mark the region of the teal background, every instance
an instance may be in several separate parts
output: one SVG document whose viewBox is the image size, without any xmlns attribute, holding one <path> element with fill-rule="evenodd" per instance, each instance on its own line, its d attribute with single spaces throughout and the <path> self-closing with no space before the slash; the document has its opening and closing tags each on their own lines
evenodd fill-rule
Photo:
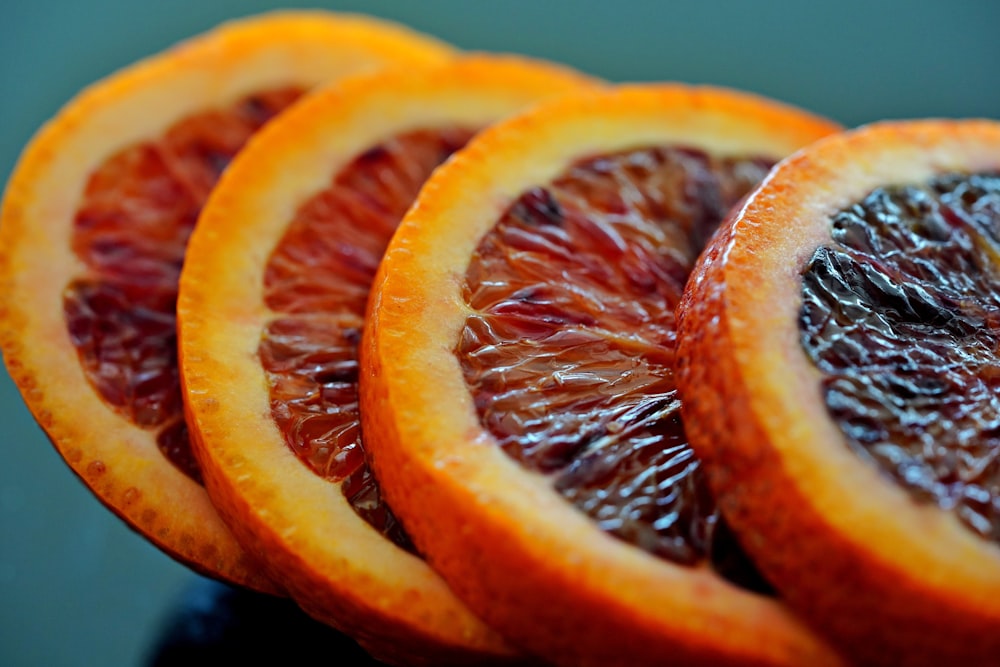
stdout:
<svg viewBox="0 0 1000 667">
<path fill-rule="evenodd" d="M 518 52 L 558 60 L 613 80 L 677 80 L 729 85 L 776 97 L 853 125 L 885 118 L 937 116 L 998 116 L 1000 112 L 1000 3 L 983 0 L 870 2 L 857 0 L 817 3 L 720 1 L 686 2 L 626 1 L 377 1 L 323 3 L 318 6 L 390 17 L 465 48 Z M 134 535 L 96 501 L 63 464 L 34 423 L 6 374 L 0 378 L 0 666 L 141 665 L 158 628 L 195 576 Z M 164 0 L 155 4 L 114 0 L 3 0 L 0 23 L 0 180 L 4 183 L 31 134 L 79 89 L 114 70 L 224 20 L 280 6 L 260 1 Z"/>
</svg>

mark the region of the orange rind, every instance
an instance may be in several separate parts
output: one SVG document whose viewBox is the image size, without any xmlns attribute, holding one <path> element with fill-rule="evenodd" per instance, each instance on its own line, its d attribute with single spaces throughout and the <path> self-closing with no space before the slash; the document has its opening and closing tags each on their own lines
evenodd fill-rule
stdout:
<svg viewBox="0 0 1000 667">
<path fill-rule="evenodd" d="M 599 332 L 593 324 L 607 309 L 630 308 L 610 292 L 582 298 L 572 282 L 586 273 L 589 285 L 619 285 L 619 268 L 636 269 L 622 236 L 617 235 L 641 209 L 629 207 L 643 198 L 627 176 L 660 154 L 653 147 L 678 147 L 676 158 L 683 163 L 685 155 L 781 157 L 838 128 L 824 119 L 756 97 L 716 88 L 663 84 L 582 93 L 545 105 L 484 131 L 431 177 L 390 244 L 373 289 L 362 347 L 361 413 L 368 450 L 385 495 L 419 549 L 469 607 L 514 642 L 560 665 L 838 665 L 841 659 L 777 600 L 729 583 L 700 557 L 688 566 L 674 563 L 609 534 L 555 491 L 552 473 L 523 467 L 499 447 L 497 437 L 481 421 L 479 410 L 502 398 L 518 377 L 561 358 L 559 352 L 525 362 L 484 363 L 482 372 L 495 384 L 473 398 L 462 350 L 492 324 L 467 325 L 470 319 L 488 320 L 470 304 L 469 291 L 493 295 L 507 275 L 473 267 L 490 237 L 492 251 L 538 271 L 502 310 L 523 316 L 522 307 L 541 306 L 544 313 L 524 329 L 551 328 L 553 337 L 599 337 L 613 347 L 654 349 L 658 359 L 672 358 L 670 300 L 657 306 L 665 319 L 645 323 L 660 339 L 637 329 Z M 554 182 L 582 164 L 621 179 L 619 189 L 583 191 L 582 197 L 598 197 L 597 209 L 613 211 L 616 222 L 595 226 L 588 237 L 622 255 L 585 264 L 586 249 L 563 243 L 581 214 L 567 200 L 549 197 Z M 659 251 L 677 259 L 652 260 L 653 271 L 671 272 L 677 299 L 684 280 L 678 269 L 694 262 L 692 231 L 676 229 L 665 219 L 663 228 L 638 234 L 644 238 L 666 239 Z M 562 406 L 545 404 L 547 397 L 580 380 L 577 367 L 543 372 L 527 394 L 541 406 L 524 419 L 572 418 Z M 532 236 L 530 221 L 504 237 L 490 231 L 510 217 L 557 218 L 544 238 Z M 585 399 L 613 393 L 633 375 L 629 366 L 592 371 L 607 375 Z M 601 162 L 606 157 L 633 151 L 637 157 L 619 172 Z M 534 348 L 538 340 L 501 337 L 494 347 Z M 639 269 L 628 279 L 655 292 L 660 286 Z M 643 205 L 662 212 L 672 207 L 650 195 Z M 669 363 L 652 382 L 672 383 Z M 546 291 L 561 279 L 571 282 L 565 293 Z M 497 413 L 496 421 L 523 419 L 520 413 Z M 609 437 L 622 431 L 613 424 L 601 426 Z M 590 303 L 587 313 L 564 304 Z M 555 279 L 543 270 L 555 261 Z M 479 287 L 467 287 L 476 270 Z M 568 440 L 585 435 L 559 432 Z"/>
<path fill-rule="evenodd" d="M 818 142 L 779 165 L 765 183 L 733 216 L 702 258 L 680 309 L 679 381 L 684 396 L 683 413 L 692 445 L 703 460 L 724 513 L 742 537 L 746 548 L 796 612 L 864 665 L 991 664 L 1000 650 L 1000 556 L 995 539 L 977 534 L 952 511 L 904 486 L 889 465 L 876 464 L 877 451 L 867 448 L 861 454 L 826 400 L 834 367 L 808 356 L 802 341 L 824 332 L 805 334 L 799 324 L 806 315 L 804 285 L 812 257 L 834 244 L 834 220 L 865 219 L 872 244 L 891 250 L 896 242 L 879 236 L 878 218 L 892 221 L 892 203 L 888 213 L 864 212 L 880 187 L 910 188 L 924 203 L 913 209 L 913 237 L 925 240 L 901 254 L 924 264 L 923 276 L 932 278 L 918 287 L 929 303 L 939 303 L 943 292 L 933 284 L 946 275 L 961 275 L 964 287 L 948 297 L 955 305 L 955 323 L 961 318 L 961 309 L 983 298 L 974 292 L 980 279 L 988 286 L 996 252 L 989 250 L 989 232 L 975 230 L 996 220 L 996 210 L 980 206 L 977 220 L 933 196 L 930 180 L 948 174 L 995 173 L 1000 166 L 1000 127 L 995 122 L 945 120 L 880 123 Z M 829 316 L 827 347 L 838 356 L 848 345 L 854 350 L 838 373 L 857 367 L 866 384 L 913 371 L 912 382 L 920 382 L 922 349 L 935 344 L 943 354 L 964 344 L 961 335 L 945 342 L 952 326 L 925 314 L 913 322 L 924 332 L 893 341 L 903 311 L 900 302 L 873 311 L 872 320 L 862 305 L 868 299 L 861 272 L 842 274 L 850 286 L 831 306 L 855 309 L 845 321 L 843 312 Z M 904 419 L 927 430 L 944 421 L 944 432 L 928 441 L 928 450 L 964 428 L 957 421 L 948 426 L 946 410 L 929 422 L 926 410 L 963 400 L 961 383 L 932 398 L 898 390 L 872 403 L 867 435 L 873 430 L 882 409 L 898 403 L 910 416 Z M 874 254 L 858 261 L 870 275 L 892 276 L 880 282 L 885 293 L 915 294 L 898 268 L 900 253 Z M 910 349 L 910 370 L 888 362 L 879 371 L 862 361 L 877 352 L 866 343 L 878 321 L 878 347 L 889 349 L 901 341 Z M 965 452 L 952 450 L 976 464 L 976 448 L 995 451 L 989 432 L 981 428 L 969 437 Z M 990 259 L 980 266 L 966 263 L 972 251 L 962 242 L 936 250 L 950 238 L 977 238 Z M 963 473 L 951 483 L 997 491 L 988 467 L 978 480 Z M 900 440 L 880 438 L 872 445 L 899 455 Z M 931 230 L 939 211 L 949 221 L 946 232 Z M 966 336 L 991 336 L 985 323 Z M 966 406 L 988 414 L 992 408 L 982 402 Z M 924 473 L 918 463 L 907 464 L 918 480 Z"/>
</svg>

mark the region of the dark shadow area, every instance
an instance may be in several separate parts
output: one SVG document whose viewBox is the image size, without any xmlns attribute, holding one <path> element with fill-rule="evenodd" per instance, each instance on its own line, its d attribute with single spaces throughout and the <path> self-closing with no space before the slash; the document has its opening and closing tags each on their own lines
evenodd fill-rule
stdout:
<svg viewBox="0 0 1000 667">
<path fill-rule="evenodd" d="M 142 664 L 148 667 L 194 667 L 206 665 L 258 664 L 263 658 L 280 657 L 283 664 L 312 664 L 320 661 L 324 664 L 363 667 L 376 667 L 385 665 L 370 656 L 349 637 L 309 617 L 290 600 L 244 590 L 199 577 L 186 587 L 176 602 L 168 610 Z"/>
</svg>

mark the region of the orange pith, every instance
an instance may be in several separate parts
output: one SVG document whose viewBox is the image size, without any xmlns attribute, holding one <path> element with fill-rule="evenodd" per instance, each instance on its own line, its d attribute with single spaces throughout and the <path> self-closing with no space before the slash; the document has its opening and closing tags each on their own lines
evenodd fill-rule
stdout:
<svg viewBox="0 0 1000 667">
<path fill-rule="evenodd" d="M 177 382 L 174 313 L 177 280 L 187 234 L 219 171 L 252 131 L 303 91 L 331 78 L 402 62 L 440 62 L 451 55 L 451 50 L 435 41 L 379 21 L 317 12 L 286 12 L 233 22 L 127 69 L 87 89 L 65 107 L 28 146 L 7 187 L 0 226 L 0 311 L 3 317 L 2 344 L 7 367 L 33 413 L 69 465 L 106 505 L 168 554 L 206 574 L 263 590 L 278 591 L 232 537 L 197 481 L 197 470 L 187 448 Z"/>
<path fill-rule="evenodd" d="M 773 161 L 765 158 L 711 156 L 695 149 L 671 146 L 635 149 L 578 160 L 554 180 L 523 193 L 478 244 L 465 277 L 462 293 L 470 311 L 455 351 L 482 423 L 507 453 L 529 469 L 551 476 L 554 489 L 613 535 L 661 557 L 690 566 L 706 558 L 724 576 L 744 586 L 765 587 L 722 523 L 684 433 L 673 376 L 675 334 L 674 311 L 695 258 L 725 212 L 763 178 Z"/>
<path fill-rule="evenodd" d="M 194 441 L 210 495 L 242 543 L 266 561 L 268 568 L 307 612 L 355 636 L 374 655 L 393 664 L 491 664 L 523 659 L 463 606 L 422 560 L 389 541 L 397 532 L 364 463 L 358 431 L 356 348 L 369 284 L 389 236 L 427 175 L 475 130 L 534 101 L 594 83 L 564 68 L 510 57 L 469 56 L 439 68 L 358 77 L 309 96 L 268 128 L 235 160 L 211 198 L 193 236 L 183 275 L 179 305 L 181 366 Z"/>
<path fill-rule="evenodd" d="M 729 91 L 666 85 L 629 87 L 567 98 L 486 130 L 431 177 L 391 243 L 375 282 L 361 349 L 361 409 L 366 445 L 387 498 L 419 549 L 471 608 L 512 639 L 559 665 L 610 665 L 681 664 L 839 664 L 839 659 L 776 601 L 731 585 L 696 556 L 697 566 L 682 566 L 608 535 L 554 489 L 552 477 L 521 466 L 498 447 L 498 432 L 531 432 L 531 420 L 556 418 L 548 432 L 557 436 L 576 418 L 565 407 L 594 407 L 567 397 L 578 382 L 599 402 L 633 381 L 669 395 L 670 325 L 639 313 L 644 308 L 667 314 L 696 250 L 690 231 L 711 228 L 681 217 L 676 226 L 648 227 L 630 217 L 670 208 L 651 193 L 671 190 L 668 178 L 645 192 L 634 184 L 663 177 L 660 163 L 709 155 L 711 161 L 762 155 L 773 161 L 836 127 L 804 113 Z M 544 453 L 541 471 L 565 460 L 558 437 L 539 441 L 558 446 Z M 515 397 L 520 386 L 528 386 L 534 413 L 512 400 L 513 410 L 490 410 Z M 592 423 L 599 442 L 616 438 L 614 418 Z M 580 213 L 595 202 L 595 207 L 621 215 L 605 225 Z M 590 477 L 580 488 L 606 481 L 584 461 L 569 469 Z M 615 321 L 622 312 L 630 327 L 587 328 L 596 317 Z M 638 287 L 658 294 L 654 303 L 635 299 Z M 664 399 L 651 408 L 670 419 L 671 401 Z M 542 344 L 562 338 L 566 347 L 547 352 Z M 669 423 L 651 428 L 657 437 L 670 433 Z M 623 353 L 604 369 L 609 349 Z M 626 295 L 597 293 L 627 286 Z M 577 448 L 576 434 L 560 443 Z M 454 351 L 485 359 L 457 359 Z M 536 356 L 520 357 L 523 350 L 543 351 Z M 464 291 L 463 274 L 476 286 Z M 621 189 L 600 187 L 616 180 Z M 644 374 L 643 363 L 659 372 Z"/>
<path fill-rule="evenodd" d="M 961 205 L 948 199 L 950 174 L 994 174 L 1000 164 L 1000 125 L 987 122 L 929 121 L 879 124 L 819 142 L 779 166 L 713 242 L 696 269 L 680 311 L 680 378 L 687 429 L 723 510 L 763 572 L 795 609 L 861 663 L 893 665 L 989 664 L 1000 650 L 1000 554 L 985 530 L 969 530 L 976 518 L 940 508 L 933 478 L 920 468 L 965 431 L 968 450 L 937 461 L 937 483 L 947 484 L 956 467 L 975 471 L 989 456 L 972 459 L 989 445 L 989 433 L 968 434 L 977 420 L 988 424 L 992 398 L 986 398 L 985 413 L 975 406 L 976 384 L 962 380 L 948 389 L 936 418 L 926 419 L 941 389 L 921 382 L 927 372 L 989 377 L 989 366 L 960 359 L 964 347 L 990 339 L 989 322 L 968 319 L 978 310 L 977 283 L 990 280 L 994 261 L 987 233 L 968 233 L 996 216 L 990 198 L 964 199 L 983 203 L 978 220 L 962 219 Z M 952 405 L 960 405 L 964 426 L 925 440 L 920 457 L 910 458 L 909 433 L 930 432 L 954 417 Z M 923 487 L 917 495 L 885 461 L 876 465 L 879 453 L 911 472 L 905 478 Z M 898 382 L 901 373 L 915 383 L 889 395 L 878 388 Z M 824 295 L 838 281 L 849 286 L 833 304 Z M 892 414 L 916 398 L 904 415 L 911 421 L 896 424 Z M 841 388 L 867 382 L 870 395 Z M 956 491 L 983 481 L 967 474 Z M 922 264 L 921 282 L 905 266 Z M 933 309 L 951 301 L 947 318 Z M 896 250 L 919 237 L 921 244 Z"/>
</svg>

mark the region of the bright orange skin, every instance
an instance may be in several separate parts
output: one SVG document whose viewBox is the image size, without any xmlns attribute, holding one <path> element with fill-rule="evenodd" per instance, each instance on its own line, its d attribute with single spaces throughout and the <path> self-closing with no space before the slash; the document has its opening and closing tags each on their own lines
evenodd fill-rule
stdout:
<svg viewBox="0 0 1000 667">
<path fill-rule="evenodd" d="M 734 587 L 706 567 L 681 567 L 612 538 L 556 494 L 542 475 L 526 471 L 506 455 L 480 424 L 454 350 L 468 311 L 461 298 L 461 278 L 476 246 L 513 199 L 530 187 L 546 183 L 577 158 L 654 144 L 695 146 L 710 152 L 781 156 L 838 128 L 824 120 L 757 98 L 717 89 L 666 85 L 627 87 L 565 98 L 486 130 L 431 177 L 391 243 L 375 283 L 362 348 L 362 421 L 369 453 L 388 500 L 421 551 L 469 606 L 504 634 L 539 655 L 560 665 L 839 665 L 841 659 L 801 625 L 779 602 Z"/>
<path fill-rule="evenodd" d="M 71 468 L 110 510 L 172 557 L 206 575 L 268 592 L 280 591 L 247 556 L 219 518 L 204 489 L 174 467 L 158 452 L 153 431 L 140 428 L 108 406 L 88 383 L 68 334 L 63 313 L 63 289 L 87 269 L 72 251 L 73 218 L 90 173 L 120 149 L 160 135 L 175 122 L 206 110 L 221 108 L 250 93 L 286 86 L 309 88 L 331 78 L 371 70 L 392 63 L 440 62 L 453 52 L 443 44 L 396 26 L 368 19 L 317 12 L 280 12 L 230 23 L 122 71 L 82 92 L 39 132 L 26 149 L 8 185 L 0 221 L 0 341 L 9 371 L 33 414 Z"/>
<path fill-rule="evenodd" d="M 417 129 L 481 127 L 546 97 L 597 83 L 567 68 L 515 57 L 483 55 L 459 58 L 441 67 L 400 69 L 351 79 L 317 91 L 265 128 L 229 167 L 208 203 L 190 243 L 179 299 L 181 364 L 193 437 L 211 498 L 238 538 L 308 613 L 350 634 L 380 660 L 402 665 L 512 664 L 527 660 L 466 609 L 424 561 L 396 546 L 353 512 L 341 488 L 344 480 L 334 482 L 315 473 L 289 447 L 272 414 L 267 379 L 257 349 L 269 322 L 283 315 L 268 308 L 264 280 L 268 259 L 292 222 L 296 209 L 324 188 L 359 155 L 395 137 Z"/>
<path fill-rule="evenodd" d="M 944 170 L 973 171 L 1000 168 L 1000 125 L 987 122 L 926 121 L 880 124 L 821 141 L 782 163 L 717 236 L 696 267 L 680 308 L 679 378 L 684 418 L 691 444 L 703 461 L 721 508 L 753 558 L 794 609 L 862 664 L 894 665 L 995 664 L 1000 654 L 1000 549 L 971 534 L 952 514 L 921 504 L 851 452 L 837 426 L 829 419 L 820 391 L 819 374 L 799 345 L 800 272 L 817 246 L 830 240 L 830 216 L 881 185 L 924 182 Z"/>
</svg>

